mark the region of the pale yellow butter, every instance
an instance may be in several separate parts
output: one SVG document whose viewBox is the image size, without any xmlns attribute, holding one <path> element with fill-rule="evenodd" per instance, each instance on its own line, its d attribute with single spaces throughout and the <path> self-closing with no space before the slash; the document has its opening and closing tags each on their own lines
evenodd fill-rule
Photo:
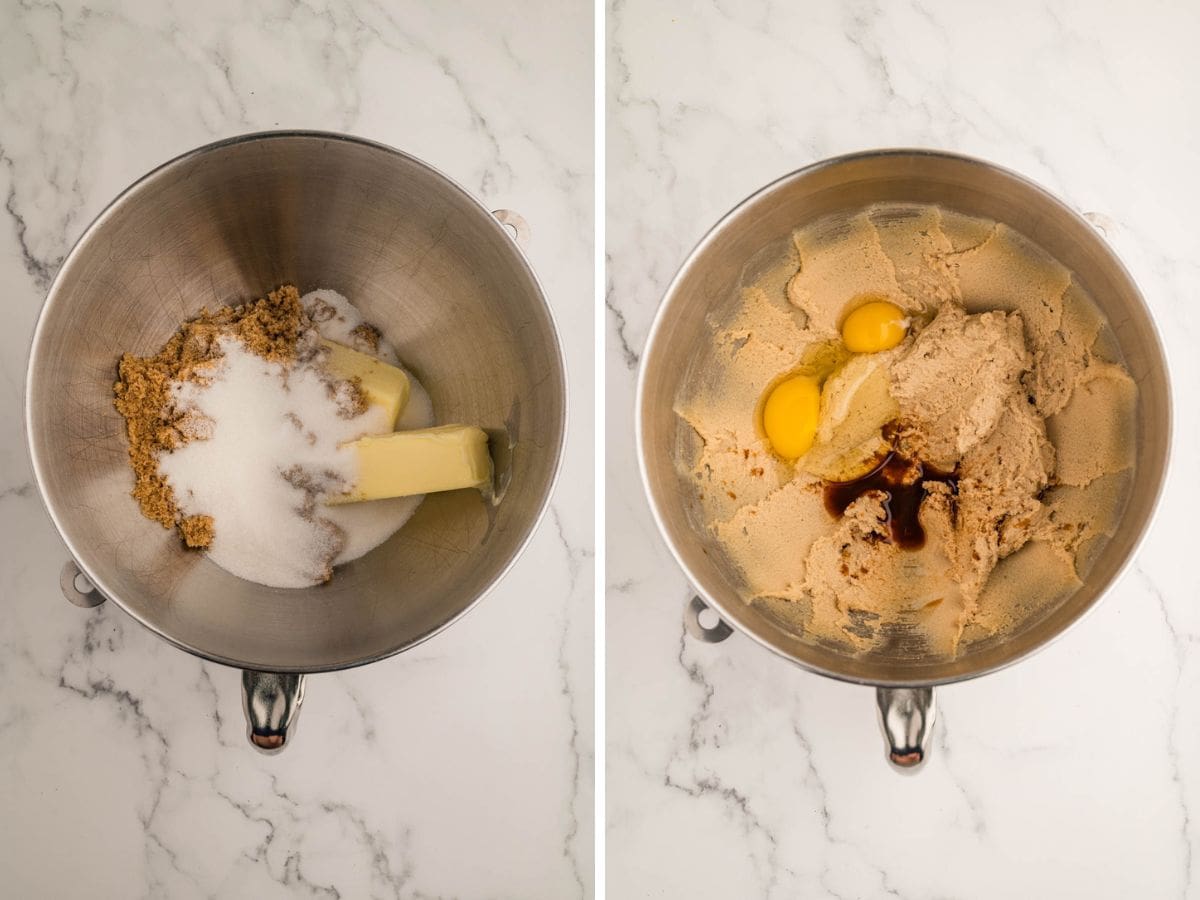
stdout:
<svg viewBox="0 0 1200 900">
<path fill-rule="evenodd" d="M 491 482 L 492 472 L 487 435 L 478 426 L 446 425 L 431 428 L 368 436 L 343 445 L 355 451 L 358 469 L 356 483 L 348 493 L 329 498 L 328 502 L 336 504 L 422 494 L 467 488 L 480 488 Z"/>
<path fill-rule="evenodd" d="M 405 372 L 374 357 L 333 341 L 322 339 L 322 343 L 329 351 L 326 367 L 330 373 L 348 380 L 357 378 L 368 403 L 382 408 L 388 416 L 387 427 L 392 428 L 407 404 L 411 389 L 410 381 Z"/>
</svg>

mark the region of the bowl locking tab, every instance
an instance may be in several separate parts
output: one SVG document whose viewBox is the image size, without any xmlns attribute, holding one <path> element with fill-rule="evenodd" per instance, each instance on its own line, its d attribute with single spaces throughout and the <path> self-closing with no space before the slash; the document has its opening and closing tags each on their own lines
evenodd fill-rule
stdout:
<svg viewBox="0 0 1200 900">
<path fill-rule="evenodd" d="M 65 598 L 74 605 L 83 608 L 94 608 L 104 603 L 106 599 L 90 582 L 73 559 L 69 559 L 64 565 L 60 573 L 60 588 Z"/>
<path fill-rule="evenodd" d="M 718 643 L 728 638 L 732 633 L 732 628 L 723 620 L 698 596 L 693 596 L 688 604 L 684 608 L 683 619 L 686 632 L 693 638 L 708 643 Z"/>
</svg>

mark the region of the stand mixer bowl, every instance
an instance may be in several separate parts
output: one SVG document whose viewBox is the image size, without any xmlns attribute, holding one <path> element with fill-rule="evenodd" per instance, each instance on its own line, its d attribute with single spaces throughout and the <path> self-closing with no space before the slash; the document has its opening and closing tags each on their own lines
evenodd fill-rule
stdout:
<svg viewBox="0 0 1200 900">
<path fill-rule="evenodd" d="M 757 192 L 724 217 L 691 252 L 668 289 L 655 318 L 643 357 L 636 404 L 639 457 L 646 492 L 659 529 L 699 597 L 685 609 L 685 622 L 691 635 L 707 641 L 724 640 L 735 629 L 796 664 L 829 677 L 876 686 L 880 716 L 892 763 L 905 768 L 922 762 L 935 712 L 933 686 L 983 675 L 1020 660 L 1057 637 L 1104 596 L 1130 562 L 1152 518 L 1165 478 L 1171 435 L 1171 400 L 1167 366 L 1154 322 L 1134 281 L 1098 233 L 1086 220 L 1038 186 L 1016 174 L 978 159 L 927 150 L 885 150 L 856 154 L 821 162 L 786 176 Z M 922 657 L 894 649 L 852 654 L 804 636 L 761 604 L 746 604 L 739 589 L 740 576 L 690 510 L 693 489 L 677 464 L 692 435 L 673 409 L 690 373 L 704 370 L 712 343 L 708 320 L 722 317 L 737 301 L 739 284 L 752 260 L 778 257 L 794 229 L 825 216 L 855 211 L 882 202 L 937 204 L 964 214 L 1003 222 L 1026 235 L 1074 273 L 1108 319 L 1128 369 L 1139 386 L 1136 463 L 1129 501 L 1113 536 L 1077 591 L 1058 605 L 1051 604 L 1003 639 L 977 642 L 952 657 Z M 718 612 L 721 623 L 705 627 L 698 615 L 707 606 Z"/>
<path fill-rule="evenodd" d="M 303 675 L 377 661 L 428 639 L 464 614 L 502 577 L 523 549 L 547 505 L 561 456 L 566 420 L 565 370 L 554 324 L 540 284 L 501 217 L 523 229 L 524 222 L 509 212 L 493 214 L 451 180 L 407 153 L 344 135 L 313 132 L 273 132 L 239 137 L 197 149 L 151 172 L 116 199 L 85 232 L 62 266 L 49 292 L 33 340 L 26 390 L 26 424 L 33 467 L 44 502 L 73 559 L 63 577 L 64 593 L 83 606 L 107 598 L 177 647 L 244 671 L 251 740 L 264 751 L 282 748 L 303 695 Z M 474 423 L 488 430 L 501 500 L 494 504 L 470 490 L 430 495 L 405 527 L 368 555 L 338 568 L 329 584 L 296 590 L 270 588 L 237 578 L 182 545 L 175 534 L 142 517 L 133 498 L 124 425 L 111 400 L 120 354 L 152 355 L 182 322 L 201 310 L 265 295 L 283 282 L 307 290 L 328 286 L 348 296 L 383 333 L 430 392 L 438 422 Z M 95 589 L 81 592 L 74 584 L 74 565 Z"/>
</svg>

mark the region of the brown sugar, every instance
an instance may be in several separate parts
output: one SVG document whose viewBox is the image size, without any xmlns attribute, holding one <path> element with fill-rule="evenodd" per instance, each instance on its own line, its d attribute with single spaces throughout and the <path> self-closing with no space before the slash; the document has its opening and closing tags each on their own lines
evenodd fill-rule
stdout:
<svg viewBox="0 0 1200 900">
<path fill-rule="evenodd" d="M 176 408 L 171 397 L 171 383 L 193 380 L 202 381 L 222 355 L 218 341 L 224 337 L 236 337 L 253 353 L 273 362 L 289 362 L 296 357 L 298 344 L 312 326 L 301 305 L 299 292 L 294 285 L 284 285 L 264 298 L 236 306 L 224 306 L 213 312 L 205 309 L 195 318 L 184 323 L 155 355 L 145 358 L 123 353 L 118 365 L 118 379 L 113 386 L 115 408 L 125 418 L 130 463 L 136 479 L 132 494 L 145 516 L 167 528 L 176 527 L 188 548 L 209 548 L 215 536 L 214 517 L 207 515 L 182 516 L 170 485 L 158 470 L 158 457 L 192 440 L 205 438 L 208 423 Z"/>
<path fill-rule="evenodd" d="M 373 353 L 377 352 L 379 347 L 382 336 L 378 328 L 368 323 L 362 323 L 352 329 L 351 334 L 357 343 L 363 346 L 363 348 Z"/>
<path fill-rule="evenodd" d="M 201 549 L 210 546 L 215 536 L 213 517 L 208 515 L 193 515 L 179 518 L 178 529 L 187 547 Z"/>
</svg>

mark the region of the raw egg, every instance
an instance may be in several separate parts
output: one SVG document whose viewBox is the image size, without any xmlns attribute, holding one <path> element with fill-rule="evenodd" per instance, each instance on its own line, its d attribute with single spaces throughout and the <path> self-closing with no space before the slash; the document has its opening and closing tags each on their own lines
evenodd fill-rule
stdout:
<svg viewBox="0 0 1200 900">
<path fill-rule="evenodd" d="M 796 459 L 808 451 L 813 444 L 818 424 L 820 401 L 820 389 L 816 380 L 806 375 L 794 375 L 780 382 L 770 391 L 763 406 L 762 419 L 764 431 L 773 451 L 784 459 Z"/>
<path fill-rule="evenodd" d="M 909 321 L 904 312 L 897 305 L 885 300 L 873 300 L 854 309 L 846 318 L 842 326 L 842 336 L 847 349 L 855 353 L 875 353 L 893 348 L 903 341 L 907 333 Z"/>
</svg>

